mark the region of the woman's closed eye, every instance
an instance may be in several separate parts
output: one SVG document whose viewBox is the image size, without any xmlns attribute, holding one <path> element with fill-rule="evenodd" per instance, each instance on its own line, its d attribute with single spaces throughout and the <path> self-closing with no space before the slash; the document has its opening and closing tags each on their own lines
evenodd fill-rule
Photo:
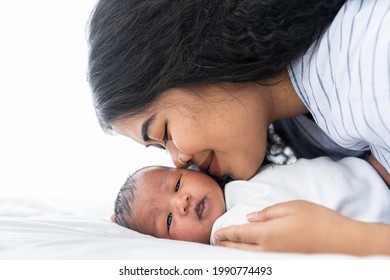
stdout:
<svg viewBox="0 0 390 280">
<path fill-rule="evenodd" d="M 163 136 L 164 148 L 165 148 L 167 144 L 168 140 L 168 127 L 166 122 L 165 121 L 164 132 Z"/>
<path fill-rule="evenodd" d="M 166 150 L 166 146 L 169 139 L 168 138 L 168 130 L 167 123 L 165 123 L 164 128 L 163 136 L 161 142 L 162 140 L 163 145 L 161 144 L 150 144 L 146 145 L 147 149 L 149 147 L 153 147 L 161 149 Z"/>
</svg>

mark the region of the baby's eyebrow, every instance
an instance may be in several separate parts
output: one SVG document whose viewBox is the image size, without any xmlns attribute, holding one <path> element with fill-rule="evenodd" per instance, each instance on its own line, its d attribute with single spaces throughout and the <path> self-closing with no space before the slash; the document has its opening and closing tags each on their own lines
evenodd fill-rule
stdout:
<svg viewBox="0 0 390 280">
<path fill-rule="evenodd" d="M 147 142 L 151 140 L 148 133 L 150 125 L 152 124 L 155 119 L 155 114 L 150 117 L 142 124 L 141 129 L 141 134 L 144 141 Z"/>
</svg>

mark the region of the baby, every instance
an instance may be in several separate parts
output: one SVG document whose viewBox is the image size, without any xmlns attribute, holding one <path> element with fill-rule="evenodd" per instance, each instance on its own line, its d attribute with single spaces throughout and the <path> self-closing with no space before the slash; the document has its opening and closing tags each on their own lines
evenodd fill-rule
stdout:
<svg viewBox="0 0 390 280">
<path fill-rule="evenodd" d="M 130 176 L 120 190 L 115 205 L 115 213 L 112 217 L 112 221 L 139 232 L 161 238 L 189 241 L 210 244 L 214 244 L 213 232 L 218 229 L 229 225 L 247 223 L 246 215 L 250 212 L 257 211 L 274 204 L 291 200 L 306 200 L 325 206 L 353 219 L 360 221 L 390 223 L 390 191 L 375 170 L 366 161 L 356 158 L 345 158 L 337 162 L 325 157 L 308 160 L 301 159 L 291 165 L 266 165 L 254 177 L 247 181 L 234 181 L 227 183 L 223 191 L 219 184 L 211 177 L 198 171 L 157 166 L 144 167 Z"/>
</svg>

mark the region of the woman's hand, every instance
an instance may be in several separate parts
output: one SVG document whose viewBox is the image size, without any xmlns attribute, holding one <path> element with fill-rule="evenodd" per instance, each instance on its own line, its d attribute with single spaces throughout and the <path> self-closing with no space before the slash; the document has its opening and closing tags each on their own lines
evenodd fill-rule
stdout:
<svg viewBox="0 0 390 280">
<path fill-rule="evenodd" d="M 261 211 L 252 213 L 247 216 L 250 223 L 237 226 L 232 226 L 221 229 L 214 234 L 217 241 L 217 245 L 245 249 L 255 251 L 266 251 L 312 253 L 341 253 L 357 255 L 378 254 L 390 254 L 390 225 L 371 224 L 353 221 L 328 208 L 306 201 L 291 201 L 278 204 L 268 207 Z"/>
</svg>

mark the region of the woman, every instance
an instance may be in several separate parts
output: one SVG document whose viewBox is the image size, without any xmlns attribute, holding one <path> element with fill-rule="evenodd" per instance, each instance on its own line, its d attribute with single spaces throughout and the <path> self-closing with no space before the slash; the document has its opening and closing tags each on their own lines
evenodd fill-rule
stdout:
<svg viewBox="0 0 390 280">
<path fill-rule="evenodd" d="M 237 179 L 250 179 L 263 163 L 267 145 L 267 129 L 271 123 L 286 138 L 296 154 L 311 157 L 322 155 L 334 155 L 340 157 L 351 154 L 344 148 L 357 150 L 360 157 L 366 150 L 374 153 L 368 157 L 386 181 L 389 177 L 390 163 L 389 104 L 389 43 L 385 31 L 390 23 L 387 1 L 303 1 L 221 1 L 116 1 L 100 0 L 91 19 L 90 36 L 89 78 L 99 121 L 104 129 L 124 135 L 144 145 L 167 149 L 177 167 L 187 167 L 192 163 L 216 176 L 227 176 Z M 292 202 L 269 208 L 266 213 L 275 213 L 243 227 L 234 227 L 217 233 L 221 245 L 240 246 L 257 250 L 270 250 L 324 252 L 328 251 L 358 254 L 383 253 L 390 254 L 390 247 L 381 245 L 390 234 L 390 226 L 357 223 L 313 204 L 298 202 Z M 361 236 L 348 246 L 343 240 L 352 228 Z M 379 244 L 368 243 L 370 250 L 361 244 L 371 234 Z M 321 219 L 322 223 L 310 224 L 312 235 L 306 236 L 309 219 Z M 340 223 L 338 229 L 345 229 L 336 235 L 328 225 L 334 222 Z M 292 126 L 304 128 L 297 133 L 290 130 Z M 313 126 L 309 118 L 314 119 L 319 126 Z M 369 27 L 367 36 L 360 30 Z M 375 109 L 373 114 L 367 104 Z M 333 238 L 325 241 L 324 236 Z M 351 107 L 358 105 L 358 111 Z M 327 133 L 320 133 L 319 127 Z M 297 149 L 304 144 L 305 149 Z M 289 238 L 281 238 L 287 233 Z"/>
</svg>

